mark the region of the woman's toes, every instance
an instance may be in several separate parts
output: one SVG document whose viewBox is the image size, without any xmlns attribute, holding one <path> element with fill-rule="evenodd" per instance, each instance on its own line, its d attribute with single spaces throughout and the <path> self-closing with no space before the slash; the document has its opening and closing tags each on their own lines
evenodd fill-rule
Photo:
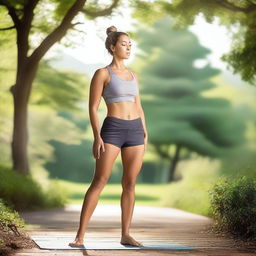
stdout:
<svg viewBox="0 0 256 256">
<path fill-rule="evenodd" d="M 142 243 L 141 243 L 137 241 L 136 240 L 137 246 L 142 246 Z"/>
<path fill-rule="evenodd" d="M 75 241 L 71 243 L 69 243 L 69 246 L 74 247 L 83 245 L 83 241 Z"/>
<path fill-rule="evenodd" d="M 130 236 L 126 236 L 122 237 L 122 238 L 120 242 L 121 244 L 125 245 L 129 244 L 128 245 L 138 246 L 142 246 L 142 245 L 141 243 L 137 241 L 133 238 Z"/>
</svg>

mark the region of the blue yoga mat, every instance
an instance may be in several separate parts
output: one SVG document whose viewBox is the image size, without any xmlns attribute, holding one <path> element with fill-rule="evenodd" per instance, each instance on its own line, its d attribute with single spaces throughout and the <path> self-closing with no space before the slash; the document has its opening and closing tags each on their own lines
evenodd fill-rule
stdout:
<svg viewBox="0 0 256 256">
<path fill-rule="evenodd" d="M 99 237 L 91 238 L 90 237 L 86 238 L 84 246 L 74 247 L 69 246 L 68 244 L 74 241 L 74 236 L 49 236 L 51 235 L 43 236 L 32 236 L 33 241 L 42 249 L 48 249 L 61 250 L 72 249 L 70 250 L 79 249 L 83 249 L 87 250 L 94 249 L 92 250 L 99 249 L 144 249 L 155 250 L 153 249 L 162 250 L 194 250 L 195 248 L 190 247 L 177 243 L 173 241 L 156 238 L 149 238 L 139 239 L 137 240 L 143 244 L 143 246 L 138 246 L 124 245 L 120 244 L 120 238 L 103 238 Z"/>
</svg>

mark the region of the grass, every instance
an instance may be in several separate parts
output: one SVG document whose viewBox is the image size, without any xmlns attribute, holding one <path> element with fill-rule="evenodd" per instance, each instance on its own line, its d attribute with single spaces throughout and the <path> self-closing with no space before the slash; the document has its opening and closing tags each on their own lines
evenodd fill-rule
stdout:
<svg viewBox="0 0 256 256">
<path fill-rule="evenodd" d="M 213 185 L 206 182 L 204 183 L 193 183 L 187 180 L 185 180 L 171 184 L 136 184 L 136 205 L 142 205 L 164 207 L 170 207 L 179 209 L 206 216 L 211 217 L 211 212 L 209 212 L 209 208 L 210 204 L 209 200 L 208 189 Z M 84 183 L 77 183 L 59 180 L 60 185 L 66 187 L 67 197 L 68 195 L 67 204 L 82 204 L 86 191 L 90 184 Z M 122 190 L 121 184 L 106 184 L 102 192 L 98 203 L 103 204 L 120 204 L 120 201 Z"/>
<path fill-rule="evenodd" d="M 136 205 L 162 206 L 162 197 L 165 193 L 170 185 L 168 184 L 136 184 Z M 86 183 L 78 183 L 61 180 L 59 180 L 60 185 L 64 186 L 67 190 L 68 202 L 70 204 L 82 204 L 84 196 L 90 184 Z M 120 200 L 122 191 L 122 187 L 121 184 L 106 184 L 100 196 L 99 203 L 102 204 L 120 204 Z"/>
<path fill-rule="evenodd" d="M 181 180 L 165 184 L 141 184 L 137 183 L 135 188 L 136 200 L 135 205 L 142 205 L 177 208 L 185 211 L 210 217 L 212 216 L 210 209 L 210 203 L 208 191 L 213 185 L 219 175 L 218 171 L 219 167 L 218 161 L 213 161 L 202 157 L 188 162 L 179 163 L 179 170 L 182 177 Z M 68 203 L 75 204 L 82 204 L 84 196 L 90 184 L 77 183 L 59 180 L 62 186 L 67 189 Z M 99 203 L 104 204 L 120 204 L 120 199 L 122 191 L 122 187 L 121 184 L 106 184 L 100 196 Z"/>
</svg>

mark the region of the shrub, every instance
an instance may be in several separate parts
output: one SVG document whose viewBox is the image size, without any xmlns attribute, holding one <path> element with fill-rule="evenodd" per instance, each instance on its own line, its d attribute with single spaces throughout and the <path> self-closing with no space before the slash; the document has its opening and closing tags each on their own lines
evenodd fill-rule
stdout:
<svg viewBox="0 0 256 256">
<path fill-rule="evenodd" d="M 17 228 L 20 227 L 24 227 L 24 221 L 15 210 L 11 210 L 11 208 L 6 206 L 4 203 L 4 202 L 0 197 L 0 230 L 5 232 L 12 231 L 17 234 L 19 233 Z"/>
<path fill-rule="evenodd" d="M 218 182 L 209 190 L 211 206 L 215 223 L 214 223 L 216 227 L 223 231 L 227 231 L 236 236 L 247 238 L 256 238 L 256 180 L 245 176 L 243 176 L 235 180 L 230 179 L 226 178 L 220 178 Z"/>
<path fill-rule="evenodd" d="M 35 247 L 34 243 L 29 236 L 25 233 L 24 232 L 23 228 L 25 225 L 24 221 L 19 215 L 19 213 L 14 210 L 6 205 L 4 201 L 0 198 L 0 256 L 5 256 L 12 255 L 14 254 L 16 249 L 23 248 L 31 248 Z"/>
<path fill-rule="evenodd" d="M 47 189 L 43 189 L 30 175 L 24 176 L 9 168 L 0 165 L 0 198 L 4 199 L 7 205 L 8 205 L 16 210 L 20 210 L 27 209 L 25 210 L 34 209 L 45 208 L 65 206 L 64 205 L 66 202 L 66 193 L 64 189 L 54 180 L 50 180 L 50 185 Z"/>
</svg>

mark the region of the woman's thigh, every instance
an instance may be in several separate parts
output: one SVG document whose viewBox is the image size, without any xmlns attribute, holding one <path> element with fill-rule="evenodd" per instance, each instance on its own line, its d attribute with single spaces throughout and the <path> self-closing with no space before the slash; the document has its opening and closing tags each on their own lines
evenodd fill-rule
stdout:
<svg viewBox="0 0 256 256">
<path fill-rule="evenodd" d="M 96 162 L 94 176 L 94 180 L 100 181 L 104 181 L 103 182 L 108 180 L 110 175 L 113 168 L 114 162 L 118 155 L 120 151 L 120 148 L 114 145 L 108 143 L 104 143 L 105 151 L 104 153 L 101 149 L 100 157 L 98 158 L 96 158 Z"/>
<path fill-rule="evenodd" d="M 139 173 L 141 169 L 143 161 L 144 151 L 144 145 L 137 145 L 135 146 L 123 147 L 121 150 L 121 155 L 123 167 L 123 175 L 122 182 L 125 183 L 125 182 L 130 183 L 135 183 L 137 176 Z"/>
</svg>

